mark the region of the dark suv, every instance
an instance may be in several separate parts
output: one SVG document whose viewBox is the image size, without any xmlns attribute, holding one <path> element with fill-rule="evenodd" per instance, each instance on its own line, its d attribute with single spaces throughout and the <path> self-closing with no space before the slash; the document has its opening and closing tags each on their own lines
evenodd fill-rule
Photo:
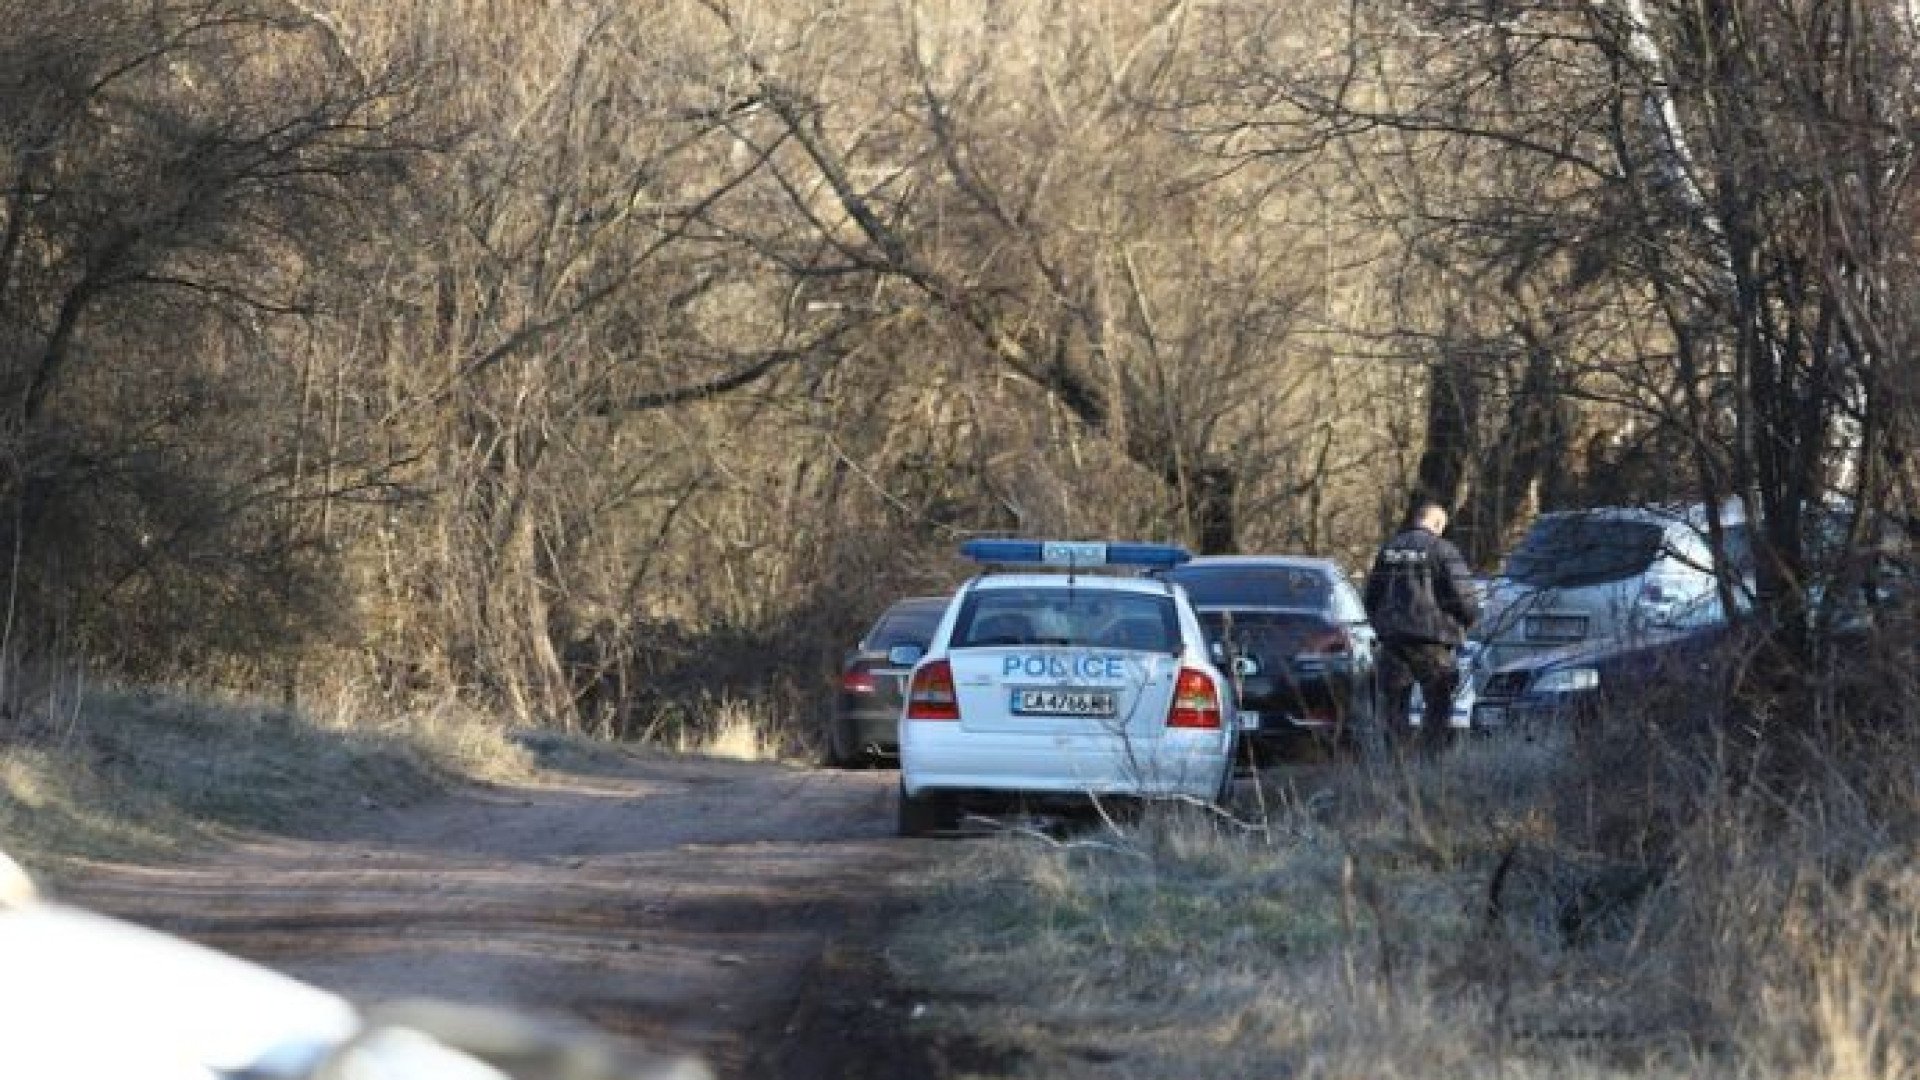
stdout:
<svg viewBox="0 0 1920 1080">
<path fill-rule="evenodd" d="M 828 726 L 826 756 L 828 764 L 848 768 L 897 755 L 898 723 L 903 703 L 903 687 L 912 665 L 898 666 L 889 663 L 889 652 L 898 646 L 916 646 L 924 654 L 949 602 L 949 597 L 913 597 L 897 601 L 884 612 L 843 660 L 834 709 Z"/>
<path fill-rule="evenodd" d="M 1293 556 L 1216 556 L 1198 558 L 1163 575 L 1184 587 L 1216 653 L 1215 660 L 1232 671 L 1241 709 L 1242 745 L 1250 754 L 1291 756 L 1317 743 L 1342 744 L 1352 737 L 1356 723 L 1371 720 L 1374 707 L 1375 634 L 1368 621 L 1360 595 L 1333 561 Z"/>
</svg>

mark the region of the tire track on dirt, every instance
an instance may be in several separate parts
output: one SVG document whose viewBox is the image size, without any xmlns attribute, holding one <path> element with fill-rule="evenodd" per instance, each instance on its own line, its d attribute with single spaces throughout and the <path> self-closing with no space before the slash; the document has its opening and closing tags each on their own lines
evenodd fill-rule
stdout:
<svg viewBox="0 0 1920 1080">
<path fill-rule="evenodd" d="M 928 846 L 891 839 L 892 775 L 637 757 L 615 769 L 590 775 L 550 774 L 531 784 L 459 792 L 415 807 L 345 813 L 320 839 L 243 838 L 193 863 L 169 866 L 91 865 L 66 876 L 64 898 L 249 957 L 364 1002 L 424 996 L 591 1022 L 611 1035 L 651 1049 L 701 1054 L 724 1076 L 938 1075 L 897 1032 L 884 1007 L 873 1020 L 885 1030 L 823 1022 L 892 1000 L 876 950 L 902 876 L 929 858 Z"/>
</svg>

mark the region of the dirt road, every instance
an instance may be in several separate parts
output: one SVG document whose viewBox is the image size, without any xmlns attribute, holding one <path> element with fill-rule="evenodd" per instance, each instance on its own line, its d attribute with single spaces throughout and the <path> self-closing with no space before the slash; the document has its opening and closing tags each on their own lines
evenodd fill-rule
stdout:
<svg viewBox="0 0 1920 1080">
<path fill-rule="evenodd" d="M 249 839 L 187 866 L 91 866 L 63 885 L 62 898 L 171 931 L 265 963 L 364 1001 L 421 995 L 577 1018 L 652 1048 L 701 1053 L 723 1077 L 938 1076 L 940 1049 L 910 1039 L 909 999 L 887 987 L 874 951 L 889 912 L 898 908 L 897 877 L 938 852 L 936 844 L 892 839 L 892 772 L 835 772 L 736 763 L 641 759 L 590 775 L 548 775 L 536 784 L 458 793 L 405 809 L 347 807 L 323 840 Z"/>
</svg>

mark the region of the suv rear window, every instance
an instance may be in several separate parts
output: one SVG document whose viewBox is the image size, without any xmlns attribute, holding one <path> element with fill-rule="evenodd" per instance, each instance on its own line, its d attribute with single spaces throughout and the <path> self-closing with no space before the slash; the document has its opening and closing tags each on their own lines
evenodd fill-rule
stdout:
<svg viewBox="0 0 1920 1080">
<path fill-rule="evenodd" d="M 1630 577 L 1646 571 L 1661 553 L 1665 530 L 1658 523 L 1583 515 L 1554 515 L 1539 518 L 1507 560 L 1505 576 L 1525 586 L 1566 588 L 1600 584 Z"/>
<path fill-rule="evenodd" d="M 943 603 L 936 605 L 900 605 L 885 612 L 865 638 L 865 647 L 871 651 L 884 652 L 903 645 L 916 645 L 924 649 L 929 645 L 945 608 Z"/>
<path fill-rule="evenodd" d="M 950 648 L 969 648 L 1044 645 L 1098 647 L 1170 653 L 1181 640 L 1176 608 L 1169 596 L 1086 588 L 1007 588 L 979 589 L 969 594 L 957 616 Z"/>
<path fill-rule="evenodd" d="M 1305 567 L 1189 566 L 1167 573 L 1166 578 L 1183 586 L 1195 607 L 1252 607 L 1324 609 L 1330 605 L 1333 582 L 1325 573 Z"/>
</svg>

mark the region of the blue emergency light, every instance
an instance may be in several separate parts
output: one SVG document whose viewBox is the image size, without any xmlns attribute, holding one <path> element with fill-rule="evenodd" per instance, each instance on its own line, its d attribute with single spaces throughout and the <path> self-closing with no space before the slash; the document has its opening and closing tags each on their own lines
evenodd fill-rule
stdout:
<svg viewBox="0 0 1920 1080">
<path fill-rule="evenodd" d="M 962 555 L 976 562 L 999 565 L 1035 565 L 1073 569 L 1108 566 L 1168 569 L 1189 561 L 1193 556 L 1179 545 L 1133 542 L 1100 542 L 999 539 L 976 539 L 964 542 L 960 549 Z"/>
</svg>

